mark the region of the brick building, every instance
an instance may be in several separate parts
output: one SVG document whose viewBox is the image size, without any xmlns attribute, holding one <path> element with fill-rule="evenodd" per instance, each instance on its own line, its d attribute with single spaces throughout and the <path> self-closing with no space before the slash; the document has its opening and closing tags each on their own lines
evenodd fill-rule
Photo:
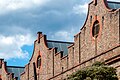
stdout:
<svg viewBox="0 0 120 80">
<path fill-rule="evenodd" d="M 100 61 L 104 62 L 110 66 L 112 66 L 116 68 L 118 77 L 120 78 L 120 8 L 120 2 L 112 2 L 104 0 L 93 0 L 88 6 L 88 12 L 87 17 L 85 23 L 81 29 L 81 31 L 77 34 L 74 37 L 74 43 L 70 42 L 52 41 L 47 39 L 46 35 L 42 34 L 42 32 L 38 32 L 38 36 L 34 43 L 34 49 L 33 54 L 29 62 L 25 67 L 25 68 L 20 77 L 21 80 L 64 80 L 67 76 L 68 75 L 78 70 L 79 69 L 90 65 L 96 61 Z M 4 80 L 6 80 L 4 75 L 2 73 L 1 78 Z"/>
<path fill-rule="evenodd" d="M 3 60 L 5 59 L 0 59 L 0 80 L 20 80 L 20 76 L 23 71 L 24 71 L 24 67 L 16 66 L 7 66 L 7 63 Z"/>
</svg>

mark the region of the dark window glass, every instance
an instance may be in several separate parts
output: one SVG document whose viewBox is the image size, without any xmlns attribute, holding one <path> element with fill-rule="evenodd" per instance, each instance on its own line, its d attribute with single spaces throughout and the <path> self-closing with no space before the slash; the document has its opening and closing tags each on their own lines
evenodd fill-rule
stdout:
<svg viewBox="0 0 120 80">
<path fill-rule="evenodd" d="M 40 68 L 41 64 L 41 57 L 40 55 L 37 59 L 37 68 Z"/>
<path fill-rule="evenodd" d="M 99 23 L 100 22 L 96 21 L 93 26 L 92 31 L 92 36 L 96 38 L 97 38 L 99 33 L 100 27 Z"/>
</svg>

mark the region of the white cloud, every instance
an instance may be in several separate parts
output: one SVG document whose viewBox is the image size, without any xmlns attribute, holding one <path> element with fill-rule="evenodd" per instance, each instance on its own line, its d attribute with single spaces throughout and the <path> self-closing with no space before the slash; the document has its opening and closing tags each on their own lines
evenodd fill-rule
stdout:
<svg viewBox="0 0 120 80">
<path fill-rule="evenodd" d="M 27 51 L 22 51 L 22 49 L 21 48 L 25 45 L 32 45 L 33 39 L 31 35 L 29 34 L 24 35 L 18 34 L 19 35 L 11 36 L 6 36 L 0 35 L 0 58 L 8 59 L 15 58 L 23 58 L 24 59 L 29 57 L 29 55 Z"/>
<path fill-rule="evenodd" d="M 3 13 L 7 11 L 15 10 L 23 8 L 29 8 L 37 6 L 40 6 L 44 4 L 50 0 L 0 0 L 0 11 Z"/>
<path fill-rule="evenodd" d="M 86 14 L 88 10 L 88 2 L 86 2 L 82 5 L 83 4 L 77 5 L 76 4 L 73 8 L 73 12 L 77 14 L 81 14 L 79 15 L 84 14 Z M 108 0 L 106 1 L 111 1 L 120 2 L 120 0 Z M 92 1 L 93 0 L 91 0 L 91 1 Z"/>
<path fill-rule="evenodd" d="M 73 8 L 74 13 L 79 14 L 86 14 L 88 10 L 88 3 L 86 3 L 82 5 L 75 5 Z"/>
<path fill-rule="evenodd" d="M 77 32 L 75 28 L 71 28 L 70 30 L 61 30 L 55 33 L 53 34 L 55 35 L 50 36 L 54 39 L 65 41 L 73 41 L 74 37 L 74 36 L 76 33 Z"/>
<path fill-rule="evenodd" d="M 49 1 L 51 0 L 33 0 L 31 1 L 35 4 L 39 4 L 40 5 L 44 4 Z"/>
</svg>

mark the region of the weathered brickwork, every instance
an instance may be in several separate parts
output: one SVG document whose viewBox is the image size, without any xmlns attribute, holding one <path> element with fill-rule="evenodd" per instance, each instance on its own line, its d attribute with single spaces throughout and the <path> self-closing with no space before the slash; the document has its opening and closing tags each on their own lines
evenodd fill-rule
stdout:
<svg viewBox="0 0 120 80">
<path fill-rule="evenodd" d="M 74 36 L 74 44 L 70 45 L 68 48 L 68 55 L 66 56 L 62 56 L 63 51 L 58 52 L 56 48 L 49 49 L 47 46 L 46 41 L 47 41 L 46 36 L 41 33 L 38 34 L 38 38 L 35 42 L 35 45 L 33 55 L 28 65 L 26 65 L 25 71 L 22 75 L 21 73 L 21 80 L 34 80 L 34 73 L 33 62 L 37 63 L 36 62 L 36 58 L 37 60 L 38 55 L 41 55 L 41 65 L 40 69 L 36 68 L 38 80 L 61 80 L 65 79 L 68 75 L 78 70 L 79 69 L 90 65 L 96 61 L 101 61 L 105 62 L 111 66 L 115 67 L 117 70 L 118 77 L 120 77 L 120 61 L 119 63 L 120 50 L 120 11 L 119 9 L 115 10 L 109 9 L 107 5 L 107 1 L 105 0 L 94 0 L 98 2 L 95 5 L 94 1 L 91 2 L 88 7 L 89 7 L 87 18 L 85 23 L 80 32 Z M 95 21 L 98 21 L 100 25 L 100 30 L 97 38 L 95 39 L 92 34 L 92 29 Z M 39 42 L 40 40 L 40 44 Z"/>
<path fill-rule="evenodd" d="M 14 73 L 9 73 L 7 70 L 7 64 L 8 63 L 4 62 L 4 59 L 0 59 L 0 79 L 5 80 L 18 80 L 18 78 L 17 76 L 16 78 Z"/>
<path fill-rule="evenodd" d="M 81 31 L 77 34 L 74 37 L 74 43 L 69 46 L 68 47 L 68 55 L 64 56 L 63 55 L 64 51 L 57 51 L 59 50 L 55 47 L 51 48 L 48 48 L 47 39 L 46 40 L 46 35 L 43 35 L 42 32 L 38 32 L 38 37 L 36 41 L 35 39 L 34 45 L 34 49 L 33 54 L 29 62 L 25 67 L 24 71 L 21 75 L 21 80 L 36 80 L 37 77 L 37 80 L 64 80 L 67 76 L 81 68 L 83 68 L 87 66 L 89 66 L 96 61 L 100 61 L 104 62 L 109 65 L 116 68 L 117 70 L 118 77 L 120 78 L 120 33 L 120 9 L 109 9 L 106 0 L 93 0 L 88 6 L 88 14 L 85 23 L 81 29 Z M 2 67 L 0 70 L 1 74 L 0 75 L 3 80 L 8 80 L 15 77 L 11 74 L 8 74 L 6 71 L 5 67 L 6 65 L 3 60 L 2 63 L 0 60 L 0 66 Z M 93 28 L 94 24 L 97 20 L 99 23 L 99 32 L 97 37 L 93 37 Z M 39 68 L 38 66 L 38 57 L 41 56 L 41 64 Z"/>
</svg>

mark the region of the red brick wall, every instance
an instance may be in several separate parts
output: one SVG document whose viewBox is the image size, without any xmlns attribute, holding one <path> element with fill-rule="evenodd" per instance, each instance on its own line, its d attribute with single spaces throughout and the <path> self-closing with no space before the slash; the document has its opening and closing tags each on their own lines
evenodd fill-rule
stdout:
<svg viewBox="0 0 120 80">
<path fill-rule="evenodd" d="M 97 4 L 95 6 L 93 2 L 92 1 L 89 5 L 89 10 L 88 15 L 86 21 L 84 25 L 81 29 L 80 33 L 76 34 L 74 38 L 74 44 L 68 47 L 68 56 L 64 57 L 61 58 L 61 54 L 60 52 L 56 53 L 55 48 L 49 49 L 46 45 L 46 36 L 41 33 L 40 33 L 39 37 L 35 42 L 35 46 L 32 58 L 30 60 L 29 65 L 26 65 L 25 68 L 25 73 L 21 75 L 21 80 L 34 80 L 33 62 L 37 63 L 36 62 L 36 58 L 37 60 L 38 55 L 41 55 L 42 60 L 41 64 L 42 63 L 40 70 L 38 69 L 37 68 L 37 73 L 39 80 L 48 80 L 46 79 L 53 80 L 60 80 L 66 78 L 66 76 L 78 70 L 79 69 L 90 65 L 96 61 L 105 61 L 106 63 L 110 63 L 115 60 L 114 59 L 118 58 L 120 51 L 120 44 L 119 25 L 120 24 L 119 17 L 120 19 L 119 14 L 120 16 L 119 10 L 113 11 L 109 11 L 111 10 L 107 9 L 104 2 L 102 2 L 106 0 L 97 0 Z M 99 35 L 97 39 L 97 43 L 92 36 L 92 32 L 93 23 L 97 20 L 98 20 L 100 25 L 100 30 Z M 116 67 L 118 75 L 119 77 L 120 75 L 120 66 L 119 68 L 120 62 L 114 62 L 114 64 L 110 64 L 111 66 Z M 37 42 L 40 41 L 40 43 Z M 38 40 L 39 39 L 41 40 Z"/>
</svg>

